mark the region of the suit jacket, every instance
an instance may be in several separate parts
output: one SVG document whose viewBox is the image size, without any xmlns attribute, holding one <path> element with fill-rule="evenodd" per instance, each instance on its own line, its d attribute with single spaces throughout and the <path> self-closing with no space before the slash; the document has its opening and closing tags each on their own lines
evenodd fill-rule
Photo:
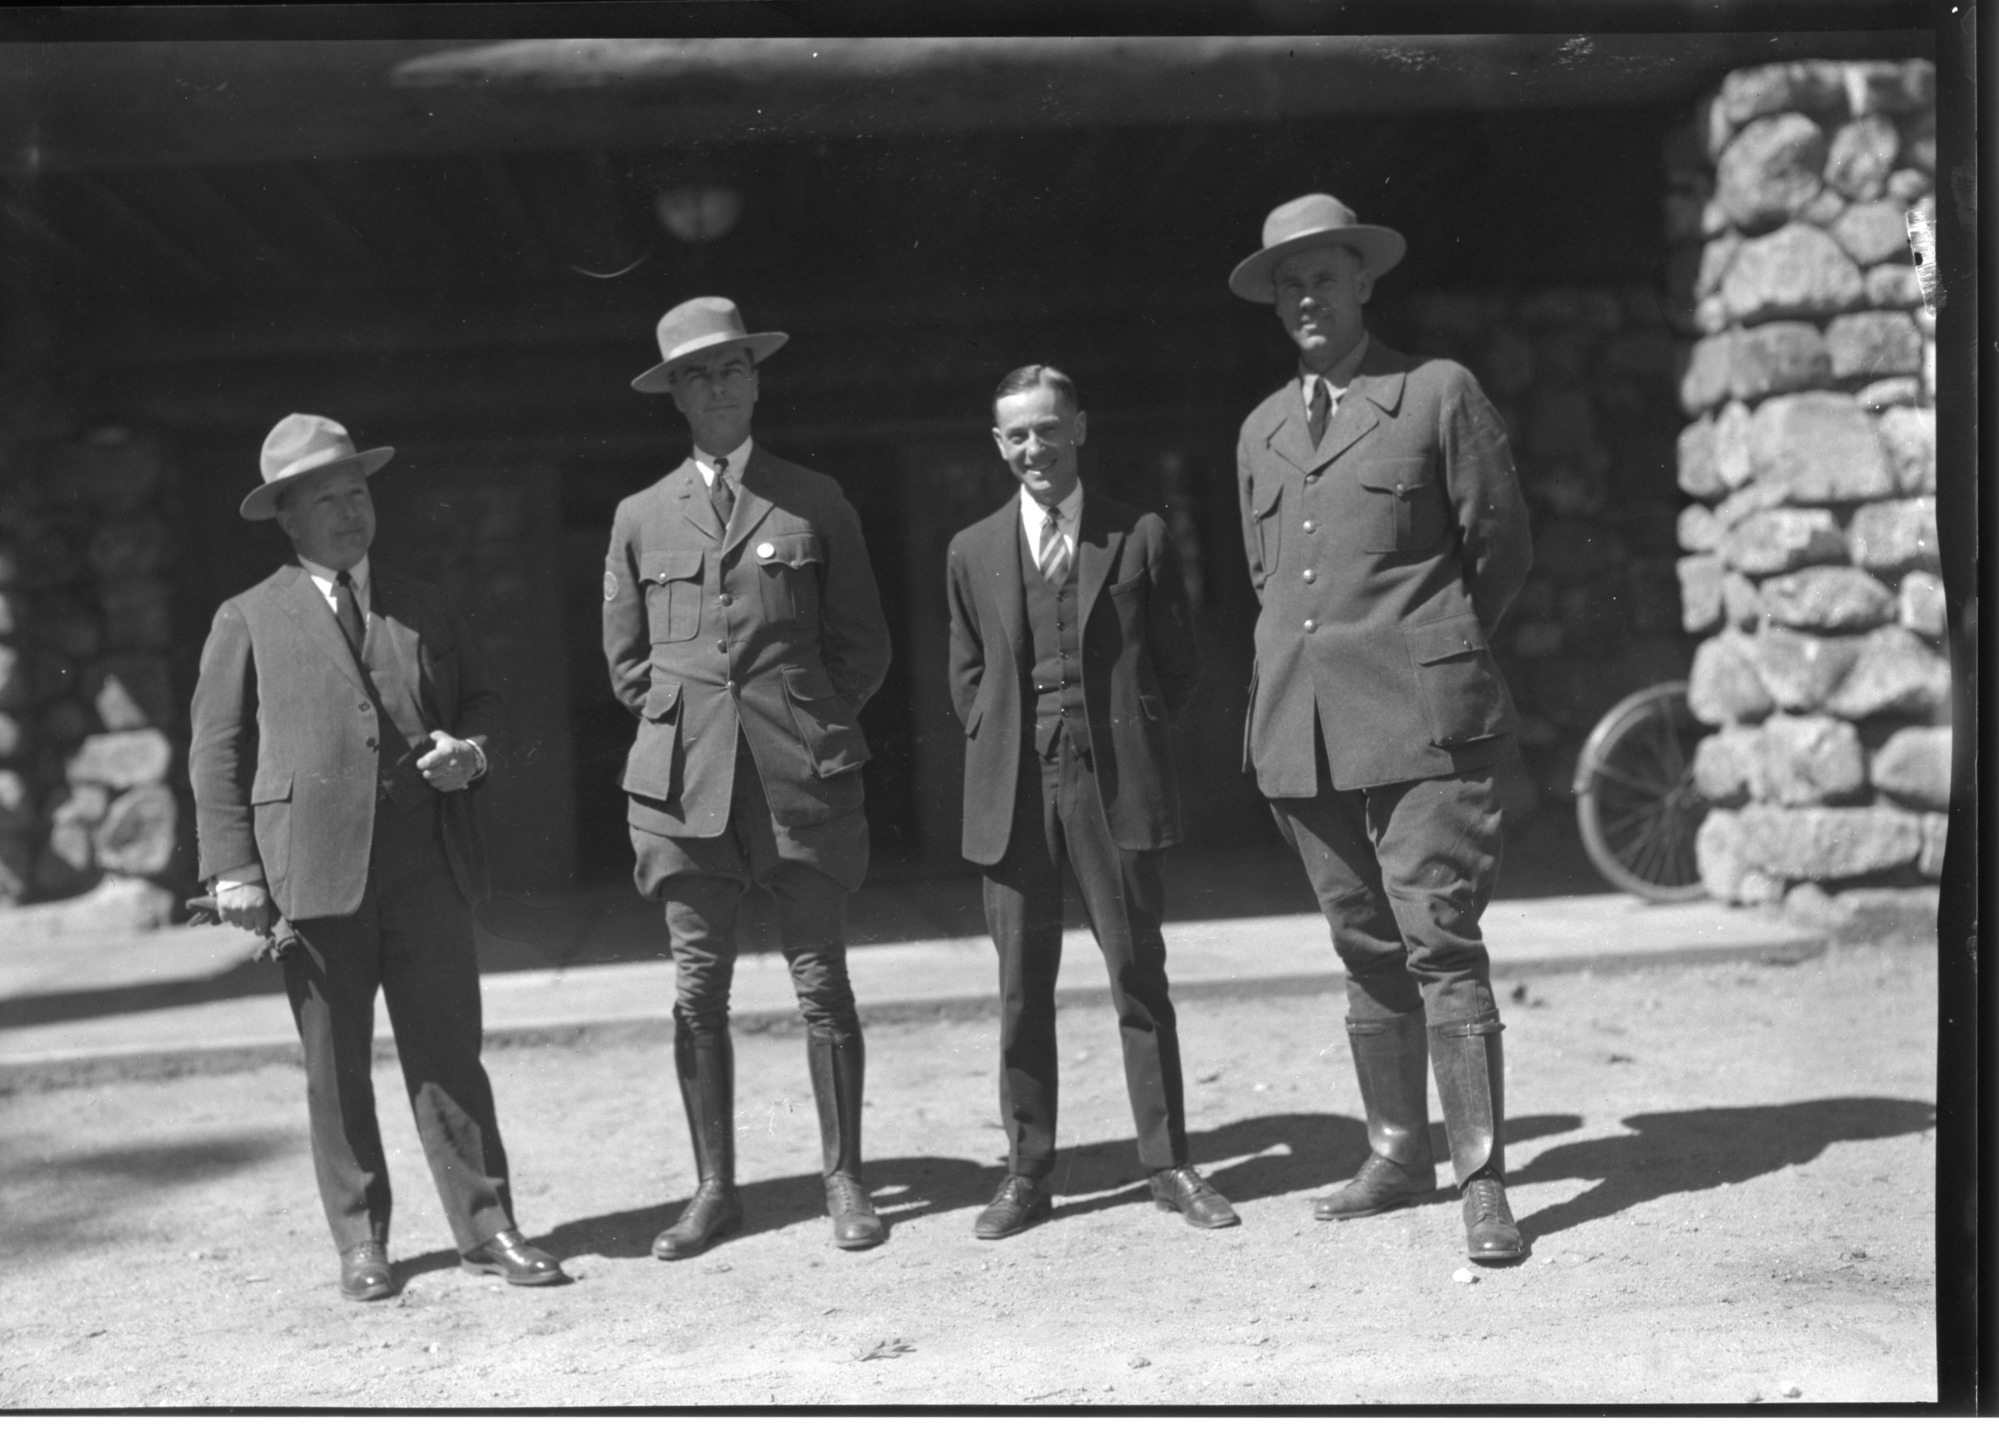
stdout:
<svg viewBox="0 0 1999 1431">
<path fill-rule="evenodd" d="M 1335 789 L 1361 788 L 1482 768 L 1511 753 L 1518 716 L 1487 646 L 1487 634 L 1517 594 L 1533 561 L 1528 523 L 1504 427 L 1470 373 L 1455 362 L 1410 358 L 1374 341 L 1315 450 L 1297 383 L 1289 382 L 1255 409 L 1241 429 L 1237 458 L 1240 507 L 1250 572 L 1261 603 L 1243 762 L 1268 798 L 1317 794 L 1313 739 L 1319 722 Z"/>
<path fill-rule="evenodd" d="M 1176 843 L 1184 834 L 1168 727 L 1184 710 L 1199 679 L 1199 661 L 1176 551 L 1161 519 L 1090 490 L 1081 505 L 1076 568 L 1084 700 L 1098 788 L 1112 836 L 1123 849 L 1156 849 Z M 1034 726 L 1033 651 L 1022 572 L 1022 497 L 1018 494 L 1001 509 L 955 535 L 947 557 L 951 699 L 967 738 L 962 851 L 968 860 L 989 865 L 1003 859 L 1010 839 L 1021 754 Z"/>
<path fill-rule="evenodd" d="M 261 861 L 275 908 L 292 921 L 349 914 L 359 907 L 366 884 L 378 791 L 378 720 L 371 691 L 328 603 L 300 565 L 290 564 L 221 605 L 205 645 L 193 702 L 189 773 L 195 801 L 201 878 Z M 423 725 L 465 738 L 490 734 L 499 703 L 462 621 L 443 591 L 392 571 L 376 562 L 371 573 L 371 619 L 416 696 Z M 474 905 L 488 894 L 488 874 L 470 789 L 438 795 L 446 856 L 462 895 Z"/>
<path fill-rule="evenodd" d="M 732 801 L 738 731 L 749 741 L 775 819 L 788 826 L 810 826 L 861 806 L 861 770 L 870 753 L 856 716 L 884 679 L 892 651 L 858 517 L 833 479 L 775 457 L 757 444 L 745 465 L 726 534 L 712 506 L 710 493 L 691 457 L 654 485 L 621 501 L 614 519 L 604 581 L 603 642 L 614 692 L 641 720 L 623 777 L 632 825 L 669 837 L 712 837 L 724 832 Z"/>
</svg>

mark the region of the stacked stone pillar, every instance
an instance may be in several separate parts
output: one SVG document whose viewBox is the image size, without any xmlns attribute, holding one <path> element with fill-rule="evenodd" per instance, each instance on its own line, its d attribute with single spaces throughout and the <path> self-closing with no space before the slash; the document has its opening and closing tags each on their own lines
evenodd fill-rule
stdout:
<svg viewBox="0 0 1999 1431">
<path fill-rule="evenodd" d="M 1698 834 L 1701 877 L 1716 900 L 1775 905 L 1820 922 L 1849 922 L 1869 909 L 1926 895 L 1880 893 L 1934 882 L 1940 872 L 1950 769 L 1949 688 L 1936 534 L 1934 339 L 1907 233 L 1910 214 L 1933 215 L 1935 146 L 1932 66 L 1915 61 L 1777 64 L 1730 74 L 1667 153 L 1675 196 L 1668 213 L 1688 312 L 1701 335 L 1689 349 L 1678 395 L 1691 422 L 1678 439 L 1678 485 L 1693 501 L 1679 514 L 1684 629 L 1702 639 L 1692 663 L 1690 705 L 1718 730 L 1698 747 L 1695 778 L 1714 806 Z"/>
</svg>

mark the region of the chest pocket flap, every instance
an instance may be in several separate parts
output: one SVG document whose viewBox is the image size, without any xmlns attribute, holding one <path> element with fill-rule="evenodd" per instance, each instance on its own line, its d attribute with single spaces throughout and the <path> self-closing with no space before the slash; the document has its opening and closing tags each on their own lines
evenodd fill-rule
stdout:
<svg viewBox="0 0 1999 1431">
<path fill-rule="evenodd" d="M 753 543 L 749 551 L 761 570 L 760 590 L 766 619 L 773 622 L 811 622 L 817 620 L 818 584 L 825 569 L 825 557 L 819 534 L 807 531 L 771 535 Z"/>
<path fill-rule="evenodd" d="M 796 569 L 815 563 L 823 563 L 824 557 L 819 536 L 811 531 L 771 536 L 754 546 L 754 556 L 758 563 L 767 566 L 784 566 Z"/>
<path fill-rule="evenodd" d="M 699 549 L 648 550 L 642 554 L 639 573 L 641 582 L 663 582 L 699 579 L 704 553 Z"/>
<path fill-rule="evenodd" d="M 638 575 L 645 588 L 650 639 L 655 643 L 684 641 L 697 635 L 700 624 L 702 590 L 700 584 L 704 552 L 698 548 L 653 550 L 642 553 Z"/>
<path fill-rule="evenodd" d="M 1367 493 L 1361 528 L 1365 552 L 1378 553 L 1423 551 L 1435 545 L 1443 535 L 1443 496 L 1431 477 L 1428 457 L 1368 459 L 1360 465 L 1357 482 Z"/>
</svg>

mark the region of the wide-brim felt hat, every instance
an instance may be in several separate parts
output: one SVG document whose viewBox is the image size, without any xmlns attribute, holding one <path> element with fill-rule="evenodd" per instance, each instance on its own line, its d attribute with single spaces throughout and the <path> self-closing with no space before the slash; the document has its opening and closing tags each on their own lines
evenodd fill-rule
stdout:
<svg viewBox="0 0 1999 1431">
<path fill-rule="evenodd" d="M 787 343 L 789 335 L 779 331 L 748 333 L 736 304 L 725 298 L 709 296 L 690 299 L 669 310 L 657 323 L 656 337 L 663 360 L 632 380 L 632 388 L 644 393 L 668 392 L 673 371 L 688 359 L 715 348 L 739 343 L 749 347 L 753 363 L 760 363 Z"/>
<path fill-rule="evenodd" d="M 264 520 L 276 517 L 278 500 L 287 489 L 307 479 L 350 468 L 364 477 L 373 475 L 395 455 L 393 446 L 358 451 L 344 426 L 323 416 L 293 413 L 282 420 L 268 433 L 259 456 L 263 482 L 243 499 L 238 512 L 247 520 Z"/>
<path fill-rule="evenodd" d="M 1367 273 L 1379 278 L 1402 260 L 1408 246 L 1401 233 L 1383 226 L 1359 223 L 1351 209 L 1332 195 L 1313 192 L 1274 208 L 1264 222 L 1262 233 L 1263 247 L 1236 267 L 1230 275 L 1229 286 L 1241 298 L 1264 303 L 1276 302 L 1273 268 L 1288 255 L 1313 247 L 1335 243 L 1358 252 Z"/>
</svg>

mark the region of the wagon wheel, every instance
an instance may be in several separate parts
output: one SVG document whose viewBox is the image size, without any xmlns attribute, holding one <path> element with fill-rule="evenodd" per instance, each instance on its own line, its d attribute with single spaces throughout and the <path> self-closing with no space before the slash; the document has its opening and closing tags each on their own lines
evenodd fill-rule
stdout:
<svg viewBox="0 0 1999 1431">
<path fill-rule="evenodd" d="M 1594 864 L 1613 885 L 1658 903 L 1698 899 L 1704 893 L 1695 858 L 1695 837 L 1709 805 L 1694 786 L 1692 765 L 1695 748 L 1707 729 L 1686 705 L 1687 683 L 1675 680 L 1646 688 L 1619 702 L 1595 725 L 1579 756 L 1574 786 L 1581 838 Z"/>
</svg>

